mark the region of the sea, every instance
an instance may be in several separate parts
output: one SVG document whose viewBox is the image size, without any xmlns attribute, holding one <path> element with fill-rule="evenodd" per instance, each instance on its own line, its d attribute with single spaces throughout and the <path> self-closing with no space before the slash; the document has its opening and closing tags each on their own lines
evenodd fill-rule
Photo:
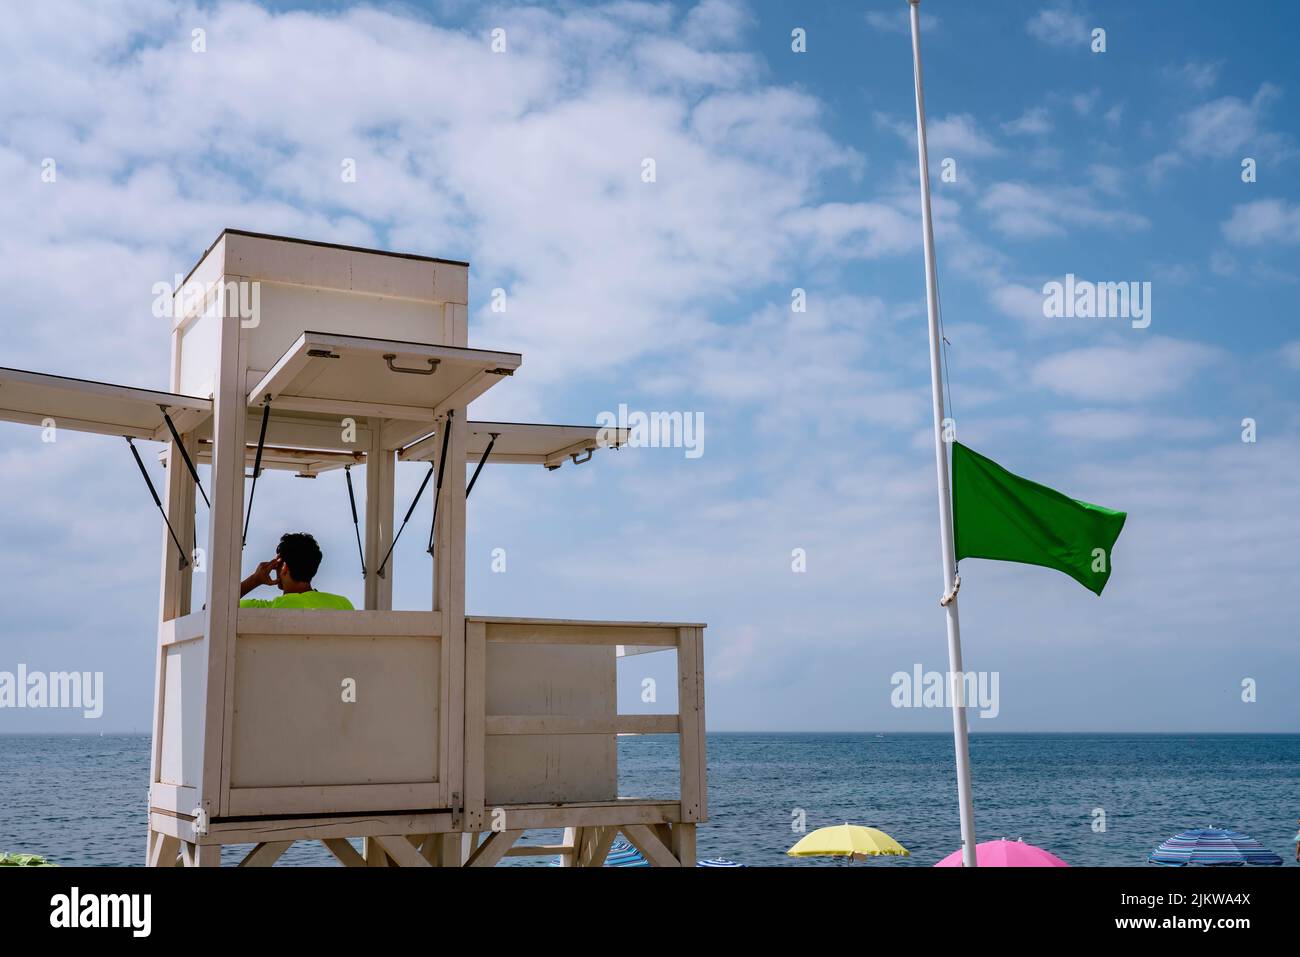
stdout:
<svg viewBox="0 0 1300 957">
<path fill-rule="evenodd" d="M 1300 734 L 1006 734 L 978 733 L 970 741 L 977 839 L 1018 838 L 1049 850 L 1073 866 L 1146 866 L 1147 853 L 1164 839 L 1190 826 L 1227 826 L 1252 835 L 1295 868 L 1294 840 L 1300 815 Z M 847 866 L 834 860 L 790 858 L 785 853 L 807 830 L 847 822 L 879 827 L 909 849 L 910 857 L 870 859 L 857 867 L 930 867 L 960 846 L 952 740 L 947 734 L 845 733 L 712 733 L 708 735 L 708 822 L 697 831 L 700 858 L 723 858 L 751 866 Z M 0 735 L 0 851 L 37 853 L 60 865 L 141 865 L 145 857 L 145 813 L 149 757 L 148 735 Z M 668 736 L 619 737 L 620 793 L 654 798 L 675 793 L 678 760 L 675 738 Z M 320 844 L 299 842 L 284 853 L 281 866 L 337 866 Z M 525 836 L 525 843 L 554 843 L 556 832 L 534 831 Z M 236 864 L 248 847 L 223 848 L 223 863 Z M 547 858 L 510 858 L 512 866 L 546 865 Z"/>
</svg>

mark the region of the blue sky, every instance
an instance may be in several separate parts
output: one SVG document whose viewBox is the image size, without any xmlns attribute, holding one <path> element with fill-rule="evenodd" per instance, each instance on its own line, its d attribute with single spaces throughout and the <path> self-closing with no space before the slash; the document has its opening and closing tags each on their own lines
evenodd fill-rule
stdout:
<svg viewBox="0 0 1300 957">
<path fill-rule="evenodd" d="M 166 388 L 168 336 L 150 311 L 153 283 L 186 271 L 224 226 L 471 260 L 471 344 L 523 352 L 524 370 L 470 410 L 478 418 L 585 422 L 619 406 L 702 415 L 706 454 L 629 449 L 578 469 L 489 468 L 470 503 L 469 609 L 486 614 L 707 621 L 709 726 L 718 730 L 945 730 L 946 711 L 891 707 L 892 673 L 946 667 L 936 525 L 909 40 L 903 2 L 535 5 L 123 3 L 33 5 L 12 15 L 0 45 L 2 365 Z M 1300 213 L 1295 5 L 955 2 L 926 0 L 924 48 L 940 276 L 958 437 L 1015 472 L 1130 514 L 1103 598 L 1046 569 L 968 561 L 960 571 L 966 667 L 1000 674 L 1000 713 L 972 730 L 1300 731 L 1296 628 L 1287 600 L 1297 578 L 1300 336 L 1296 315 Z M 120 440 L 66 434 L 45 446 L 35 430 L 0 424 L 0 669 L 104 670 L 107 702 L 95 731 L 148 727 L 157 593 L 158 517 Z M 342 476 L 307 482 L 276 474 L 261 484 L 246 566 L 265 556 L 284 527 L 315 530 L 328 553 L 318 586 L 360 597 Z M 1042 286 L 1069 274 L 1097 282 L 1151 282 L 1151 321 L 1043 318 Z M 398 548 L 397 604 L 428 602 L 429 569 L 415 534 Z M 0 730 L 88 730 L 72 713 L 2 711 Z M 667 679 L 672 665 L 650 657 L 623 664 L 623 709 L 645 674 Z M 398 502 L 413 494 L 423 470 L 400 472 Z M 506 314 L 487 309 L 496 287 L 510 295 Z M 340 182 L 341 159 L 357 160 L 357 182 Z M 496 547 L 508 550 L 505 575 L 488 567 Z M 942 159 L 955 160 L 956 182 L 937 180 Z M 40 181 L 44 158 L 57 160 L 57 182 Z M 791 312 L 792 289 L 806 290 L 807 312 Z M 641 182 L 643 158 L 656 159 L 656 182 Z M 507 52 L 490 51 L 494 28 L 506 30 Z M 790 570 L 794 548 L 807 551 L 807 572 Z M 1244 678 L 1257 681 L 1258 701 L 1241 701 Z M 1242 182 L 1242 159 L 1256 160 L 1256 182 Z M 1089 48 L 1096 27 L 1107 31 L 1104 54 Z M 1244 418 L 1256 420 L 1257 442 L 1242 442 Z M 794 29 L 806 30 L 807 52 L 791 51 Z M 192 30 L 205 30 L 206 53 L 191 51 Z"/>
</svg>

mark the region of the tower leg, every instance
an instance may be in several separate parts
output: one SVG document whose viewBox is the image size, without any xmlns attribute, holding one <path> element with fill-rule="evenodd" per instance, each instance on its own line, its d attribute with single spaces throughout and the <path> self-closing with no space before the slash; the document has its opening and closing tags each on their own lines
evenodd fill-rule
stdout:
<svg viewBox="0 0 1300 957">
<path fill-rule="evenodd" d="M 220 845 L 197 845 L 194 857 L 194 866 L 205 867 L 219 867 L 221 858 L 220 852 L 221 850 Z"/>
<path fill-rule="evenodd" d="M 155 867 L 170 867 L 176 865 L 181 848 L 181 843 L 178 838 L 158 832 L 152 832 L 150 854 L 148 866 Z"/>
<path fill-rule="evenodd" d="M 674 855 L 683 867 L 694 867 L 697 861 L 696 840 L 696 824 L 692 822 L 677 822 L 671 826 L 671 849 Z"/>
<path fill-rule="evenodd" d="M 363 855 L 367 867 L 386 867 L 391 866 L 390 859 L 382 847 L 372 838 L 368 837 L 363 839 Z"/>
</svg>

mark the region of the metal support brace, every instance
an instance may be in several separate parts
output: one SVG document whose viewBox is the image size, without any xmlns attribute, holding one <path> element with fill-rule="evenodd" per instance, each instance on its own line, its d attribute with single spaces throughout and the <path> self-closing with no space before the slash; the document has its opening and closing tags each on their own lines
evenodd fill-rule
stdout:
<svg viewBox="0 0 1300 957">
<path fill-rule="evenodd" d="M 170 534 L 172 540 L 175 544 L 180 555 L 180 563 L 178 567 L 183 569 L 189 565 L 189 561 L 169 520 L 160 498 L 141 457 L 130 436 L 125 437 L 141 473 Z"/>
<path fill-rule="evenodd" d="M 246 545 L 247 534 L 251 518 L 253 503 L 257 482 L 262 470 L 261 464 L 270 411 L 270 396 L 268 395 L 263 404 L 263 411 L 253 473 L 253 480 L 249 495 L 249 499 L 241 544 L 241 548 Z"/>
<path fill-rule="evenodd" d="M 449 437 L 451 429 L 451 422 L 454 416 L 454 410 L 449 410 L 443 426 L 443 435 L 439 460 L 431 526 L 427 551 L 432 556 L 435 551 L 435 544 L 436 524 L 439 500 L 444 477 Z M 463 478 L 463 464 L 461 474 Z"/>
<path fill-rule="evenodd" d="M 350 471 L 351 465 L 346 465 L 344 468 L 357 542 L 363 580 L 366 576 L 364 551 L 359 530 L 359 523 L 354 491 Z"/>
<path fill-rule="evenodd" d="M 386 554 L 377 569 L 377 577 L 384 578 L 387 561 L 391 556 L 398 540 L 415 509 L 434 471 L 434 466 L 430 462 L 430 467 L 417 492 Z"/>
<path fill-rule="evenodd" d="M 165 406 L 158 406 L 163 414 L 164 420 L 179 450 L 184 462 L 207 506 L 211 508 L 210 502 L 202 485 L 196 468 Z"/>
<path fill-rule="evenodd" d="M 500 433 L 490 433 L 490 440 L 481 457 L 470 480 L 466 489 L 467 500 L 481 471 L 492 451 L 496 439 Z"/>
</svg>

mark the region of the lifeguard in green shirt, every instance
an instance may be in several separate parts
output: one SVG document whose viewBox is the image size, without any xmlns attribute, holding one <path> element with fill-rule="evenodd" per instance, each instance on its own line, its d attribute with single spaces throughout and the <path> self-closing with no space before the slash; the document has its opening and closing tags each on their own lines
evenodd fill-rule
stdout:
<svg viewBox="0 0 1300 957">
<path fill-rule="evenodd" d="M 353 610 L 353 605 L 346 597 L 314 590 L 310 584 L 321 563 L 323 556 L 320 548 L 313 536 L 306 533 L 287 533 L 281 537 L 274 559 L 259 564 L 254 572 L 240 583 L 240 607 Z M 262 585 L 278 587 L 283 594 L 273 599 L 248 599 L 242 597 Z"/>
</svg>

